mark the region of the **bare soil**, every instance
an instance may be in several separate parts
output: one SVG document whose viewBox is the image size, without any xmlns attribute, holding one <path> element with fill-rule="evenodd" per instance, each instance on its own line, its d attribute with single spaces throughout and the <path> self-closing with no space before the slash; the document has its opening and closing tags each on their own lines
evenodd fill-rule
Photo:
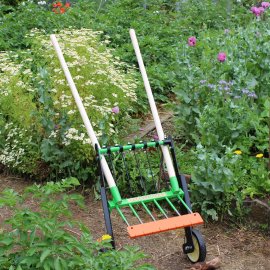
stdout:
<svg viewBox="0 0 270 270">
<path fill-rule="evenodd" d="M 217 257 L 220 257 L 222 263 L 221 270 L 270 270 L 270 240 L 269 236 L 243 227 L 232 226 L 229 224 L 216 223 L 218 224 L 207 224 L 207 226 L 201 226 L 200 229 L 205 239 L 207 246 L 207 261 Z M 187 259 L 182 250 L 184 234 L 182 229 L 145 237 L 133 240 L 129 239 L 127 233 L 125 225 L 117 213 L 113 212 L 112 217 L 113 226 L 117 247 L 119 249 L 126 245 L 132 245 L 139 246 L 148 256 L 146 261 L 155 265 L 158 270 L 182 270 L 189 269 L 193 266 Z M 87 208 L 83 210 L 73 206 L 74 217 L 83 222 L 89 227 L 95 239 L 99 238 L 106 233 L 104 224 L 102 207 L 100 201 L 96 201 L 91 193 L 85 197 Z M 16 177 L 0 175 L 0 192 L 5 188 L 12 188 L 18 192 L 21 192 L 26 187 L 31 184 L 30 182 Z M 7 213 L 1 211 L 0 219 L 2 222 Z"/>
</svg>

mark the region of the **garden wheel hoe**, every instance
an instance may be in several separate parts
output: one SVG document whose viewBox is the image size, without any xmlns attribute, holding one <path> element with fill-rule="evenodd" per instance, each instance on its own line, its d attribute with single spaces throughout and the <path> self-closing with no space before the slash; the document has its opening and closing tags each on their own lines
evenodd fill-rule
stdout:
<svg viewBox="0 0 270 270">
<path fill-rule="evenodd" d="M 144 83 L 159 139 L 153 141 L 107 147 L 100 147 L 98 141 L 72 78 L 55 35 L 51 35 L 51 39 L 70 87 L 88 134 L 96 151 L 99 168 L 101 183 L 101 195 L 107 234 L 111 236 L 112 240 L 112 246 L 115 247 L 112 225 L 110 215 L 111 211 L 117 211 L 127 226 L 127 231 L 130 238 L 135 238 L 181 228 L 185 229 L 185 238 L 183 246 L 183 250 L 192 263 L 204 261 L 206 256 L 206 247 L 201 233 L 193 227 L 204 223 L 199 213 L 193 213 L 191 207 L 187 185 L 184 175 L 180 175 L 177 164 L 173 141 L 170 137 L 165 138 L 144 65 L 135 33 L 134 29 L 130 29 L 130 35 Z M 148 189 L 150 181 L 156 181 L 154 187 L 160 186 L 160 182 L 154 179 L 155 173 L 155 164 L 151 163 L 150 153 L 155 153 L 159 152 L 162 160 L 164 160 L 166 173 L 168 181 L 166 188 L 157 188 L 158 192 L 153 192 L 154 188 Z M 120 181 L 121 176 L 130 188 L 130 194 L 134 194 L 135 189 L 142 191 L 140 196 L 133 196 L 126 198 L 121 197 L 120 192 L 122 186 L 117 186 L 115 180 Z M 133 156 L 135 161 L 130 164 L 129 154 Z M 138 185 L 134 188 L 134 179 L 138 181 Z M 147 161 L 142 167 L 141 160 Z M 134 178 L 134 172 L 139 175 Z M 142 174 L 146 171 L 146 175 Z"/>
</svg>

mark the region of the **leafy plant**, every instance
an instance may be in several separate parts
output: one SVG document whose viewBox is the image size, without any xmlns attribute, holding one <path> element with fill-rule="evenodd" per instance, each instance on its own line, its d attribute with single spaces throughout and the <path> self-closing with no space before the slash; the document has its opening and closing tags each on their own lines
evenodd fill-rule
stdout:
<svg viewBox="0 0 270 270">
<path fill-rule="evenodd" d="M 53 269 L 121 269 L 125 270 L 130 269 L 154 269 L 150 265 L 142 264 L 138 265 L 138 261 L 145 256 L 135 248 L 128 248 L 118 251 L 112 250 L 108 240 L 100 242 L 95 242 L 86 226 L 72 218 L 72 213 L 69 206 L 73 202 L 84 207 L 82 197 L 74 193 L 69 194 L 63 193 L 67 190 L 79 185 L 78 179 L 70 178 L 57 183 L 48 182 L 45 186 L 35 185 L 30 187 L 21 195 L 12 190 L 8 189 L 3 192 L 0 198 L 0 206 L 7 208 L 11 211 L 10 217 L 5 220 L 6 225 L 2 227 L 0 235 L 0 255 L 1 269 L 42 269 L 46 270 Z M 38 206 L 38 209 L 30 209 L 28 202 L 34 199 Z M 101 248 L 106 248 L 108 252 L 101 252 Z"/>
</svg>

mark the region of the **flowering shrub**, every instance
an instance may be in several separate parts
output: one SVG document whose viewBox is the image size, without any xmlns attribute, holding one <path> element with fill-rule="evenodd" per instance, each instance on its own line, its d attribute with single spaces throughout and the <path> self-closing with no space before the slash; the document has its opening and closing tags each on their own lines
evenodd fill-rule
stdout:
<svg viewBox="0 0 270 270">
<path fill-rule="evenodd" d="M 219 213 L 229 210 L 232 202 L 240 203 L 243 196 L 256 194 L 261 196 L 269 191 L 269 171 L 265 157 L 268 157 L 269 149 L 270 108 L 269 103 L 269 87 L 270 81 L 269 64 L 269 49 L 267 45 L 269 41 L 268 30 L 270 23 L 268 16 L 268 9 L 264 9 L 264 16 L 258 19 L 253 17 L 253 21 L 245 27 L 239 27 L 217 31 L 206 30 L 196 35 L 197 43 L 195 47 L 185 43 L 186 37 L 182 37 L 176 55 L 178 83 L 175 88 L 175 92 L 180 101 L 176 107 L 178 111 L 177 126 L 182 135 L 188 140 L 200 147 L 196 149 L 198 160 L 193 172 L 194 184 L 192 188 L 197 206 L 202 208 L 204 214 L 217 218 Z M 239 151 L 244 154 L 237 159 L 231 155 L 234 151 Z M 246 12 L 252 19 L 252 15 L 247 8 Z"/>
<path fill-rule="evenodd" d="M 2 70 L 4 75 L 0 77 L 4 98 L 0 99 L 0 104 L 4 126 L 1 137 L 9 142 L 0 149 L 0 163 L 21 172 L 40 175 L 40 170 L 47 172 L 43 177 L 75 174 L 82 180 L 89 178 L 90 165 L 93 160 L 93 150 L 68 86 L 58 60 L 47 35 L 35 30 L 29 36 L 34 40 L 32 50 L 13 56 L 14 61 L 10 60 L 7 53 L 1 59 Z M 64 30 L 58 37 L 67 62 L 93 126 L 100 143 L 115 143 L 118 137 L 118 130 L 125 123 L 129 113 L 132 112 L 132 105 L 136 100 L 136 82 L 132 69 L 118 60 L 112 57 L 111 50 L 106 48 L 106 41 L 102 43 L 97 39 L 100 33 L 85 29 L 79 30 Z M 128 74 L 123 74 L 122 69 L 128 70 Z M 27 158 L 32 165 L 28 167 Z"/>
</svg>

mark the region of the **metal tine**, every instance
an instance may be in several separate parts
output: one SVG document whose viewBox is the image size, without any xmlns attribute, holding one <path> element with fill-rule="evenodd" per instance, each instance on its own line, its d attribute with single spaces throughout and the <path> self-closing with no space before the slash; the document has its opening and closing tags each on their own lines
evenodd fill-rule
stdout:
<svg viewBox="0 0 270 270">
<path fill-rule="evenodd" d="M 156 188 L 158 192 L 160 191 L 161 187 L 161 183 L 162 179 L 161 174 L 164 170 L 163 167 L 163 155 L 160 147 L 159 146 L 158 153 L 158 157 L 160 161 L 159 165 L 159 169 L 158 180 L 156 184 Z"/>
<path fill-rule="evenodd" d="M 129 204 L 129 206 L 131 209 L 133 213 L 137 218 L 141 224 L 143 223 L 141 219 L 132 205 L 133 204 Z"/>
<path fill-rule="evenodd" d="M 140 182 L 145 194 L 147 193 L 144 178 L 143 180 L 143 175 L 142 175 L 140 162 L 138 160 L 137 153 L 135 149 L 133 152 L 133 156 L 134 155 L 138 170 L 139 170 L 140 176 Z"/>
<path fill-rule="evenodd" d="M 129 189 L 130 193 L 133 194 L 134 192 L 132 191 L 131 184 L 130 176 L 127 165 L 125 158 L 125 156 L 123 152 L 121 152 L 122 162 L 123 160 L 123 165 L 126 175 L 128 181 Z"/>
<path fill-rule="evenodd" d="M 113 175 L 113 176 L 116 181 L 116 173 L 112 158 L 112 156 L 111 158 L 112 153 L 108 153 L 107 155 L 109 158 L 109 165 Z"/>
<path fill-rule="evenodd" d="M 124 215 L 121 211 L 119 207 L 117 205 L 116 209 L 122 218 L 128 226 L 130 226 L 127 220 Z"/>
<path fill-rule="evenodd" d="M 152 181 L 155 182 L 153 173 L 151 164 L 149 158 L 148 151 L 146 150 L 145 149 L 148 164 L 149 165 L 149 169 L 151 174 Z"/>
<path fill-rule="evenodd" d="M 177 210 L 173 204 L 169 199 L 169 198 L 166 197 L 166 200 L 171 207 L 177 214 L 179 217 L 180 215 L 180 214 L 178 210 Z"/>
<path fill-rule="evenodd" d="M 189 213 L 193 213 L 193 212 L 188 206 L 182 198 L 178 195 L 177 197 L 179 200 L 184 206 L 188 211 Z"/>
<path fill-rule="evenodd" d="M 165 212 L 157 201 L 155 199 L 153 200 L 156 205 L 164 216 L 167 218 L 168 218 L 167 214 Z"/>
<path fill-rule="evenodd" d="M 157 221 L 156 220 L 149 209 L 148 208 L 144 202 L 142 202 L 142 204 L 147 213 L 150 215 L 153 221 Z"/>
</svg>

